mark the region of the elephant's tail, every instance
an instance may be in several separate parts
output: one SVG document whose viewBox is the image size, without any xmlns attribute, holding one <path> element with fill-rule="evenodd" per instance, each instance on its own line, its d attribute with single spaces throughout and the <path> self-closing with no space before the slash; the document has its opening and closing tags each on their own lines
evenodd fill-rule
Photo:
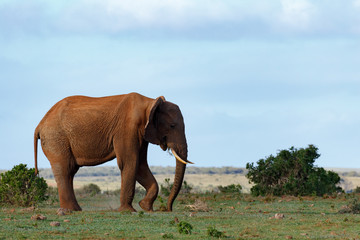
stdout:
<svg viewBox="0 0 360 240">
<path fill-rule="evenodd" d="M 38 144 L 38 140 L 40 137 L 40 133 L 38 127 L 35 129 L 34 138 L 34 152 L 35 168 L 35 175 L 38 175 L 39 173 L 37 163 L 37 154 Z"/>
</svg>

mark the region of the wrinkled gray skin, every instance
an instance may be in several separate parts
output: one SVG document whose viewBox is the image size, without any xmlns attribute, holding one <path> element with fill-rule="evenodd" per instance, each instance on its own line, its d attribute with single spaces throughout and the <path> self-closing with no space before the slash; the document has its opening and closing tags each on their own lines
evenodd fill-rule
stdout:
<svg viewBox="0 0 360 240">
<path fill-rule="evenodd" d="M 183 117 L 178 106 L 160 97 L 156 99 L 151 99 L 136 93 L 123 95 L 95 98 L 80 96 L 74 96 L 63 99 L 54 105 L 44 117 L 36 128 L 34 137 L 35 159 L 35 168 L 37 173 L 37 142 L 40 138 L 43 151 L 50 162 L 57 184 L 59 193 L 60 207 L 73 210 L 82 210 L 75 197 L 73 186 L 73 177 L 81 166 L 94 166 L 111 160 L 116 157 L 121 174 L 120 211 L 128 210 L 135 211 L 132 205 L 137 180 L 146 190 L 146 195 L 138 204 L 146 211 L 153 211 L 153 204 L 158 194 L 158 185 L 147 164 L 147 151 L 149 142 L 160 146 L 163 150 L 172 149 L 183 161 L 187 162 L 187 155 L 188 151 Z M 186 168 L 185 164 L 177 160 L 174 183 L 167 204 L 167 210 L 172 212 L 172 205 L 180 190 Z"/>
</svg>

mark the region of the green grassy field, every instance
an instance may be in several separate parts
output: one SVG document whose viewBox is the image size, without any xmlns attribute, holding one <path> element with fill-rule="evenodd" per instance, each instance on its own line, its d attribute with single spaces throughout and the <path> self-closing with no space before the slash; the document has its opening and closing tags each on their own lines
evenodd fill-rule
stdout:
<svg viewBox="0 0 360 240">
<path fill-rule="evenodd" d="M 119 196 L 115 195 L 77 196 L 83 212 L 75 212 L 62 216 L 57 215 L 58 203 L 55 197 L 34 209 L 2 207 L 0 213 L 0 239 L 155 239 L 170 238 L 179 239 L 217 239 L 211 235 L 221 234 L 224 239 L 360 239 L 360 214 L 342 214 L 338 213 L 342 206 L 347 204 L 352 198 L 360 196 L 343 194 L 333 198 L 305 197 L 253 197 L 247 194 L 231 194 L 209 193 L 207 194 L 196 194 L 180 195 L 175 202 L 174 211 L 170 213 L 164 212 L 143 213 L 136 203 L 133 205 L 139 211 L 135 213 L 120 213 L 115 210 L 119 205 Z M 191 234 L 179 234 L 178 225 L 182 222 L 189 223 L 193 228 Z M 47 218 L 44 220 L 32 220 L 31 217 L 39 213 Z M 276 213 L 285 214 L 283 219 L 274 219 Z M 159 209 L 162 203 L 157 199 L 154 209 Z M 60 226 L 49 226 L 52 221 L 60 222 Z M 140 201 L 141 194 L 137 194 L 134 202 Z M 209 227 L 213 229 L 212 233 L 207 232 Z"/>
</svg>

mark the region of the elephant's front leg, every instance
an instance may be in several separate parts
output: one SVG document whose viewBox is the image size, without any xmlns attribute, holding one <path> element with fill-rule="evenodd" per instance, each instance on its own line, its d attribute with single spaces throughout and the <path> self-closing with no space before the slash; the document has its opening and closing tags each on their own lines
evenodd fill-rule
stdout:
<svg viewBox="0 0 360 240">
<path fill-rule="evenodd" d="M 133 160 L 128 158 L 125 162 L 118 158 L 119 163 L 119 167 L 121 171 L 121 181 L 120 202 L 120 206 L 119 211 L 127 211 L 136 212 L 136 211 L 132 206 L 132 202 L 134 197 L 135 189 L 136 178 L 137 164 L 137 160 L 135 159 Z"/>
<path fill-rule="evenodd" d="M 140 207 L 146 211 L 153 211 L 153 204 L 157 197 L 159 188 L 158 189 L 158 184 L 156 180 L 150 170 L 146 161 L 144 161 L 140 163 L 137 174 L 136 179 L 146 190 L 146 196 L 139 203 Z"/>
</svg>

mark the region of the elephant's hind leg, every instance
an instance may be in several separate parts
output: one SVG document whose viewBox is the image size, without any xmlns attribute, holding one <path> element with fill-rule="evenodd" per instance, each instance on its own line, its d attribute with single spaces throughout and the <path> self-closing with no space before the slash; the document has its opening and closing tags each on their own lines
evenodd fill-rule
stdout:
<svg viewBox="0 0 360 240">
<path fill-rule="evenodd" d="M 158 184 L 156 180 L 150 170 L 147 163 L 146 162 L 142 162 L 139 166 L 136 179 L 146 190 L 146 195 L 139 203 L 140 207 L 146 211 L 153 211 L 153 204 L 156 199 L 158 195 Z"/>
<path fill-rule="evenodd" d="M 63 163 L 69 163 L 68 159 L 65 160 L 60 162 L 60 161 L 51 164 L 55 179 L 57 183 L 58 190 L 60 203 L 60 207 L 66 209 L 77 211 L 81 211 L 82 210 L 77 201 L 75 195 L 73 187 L 73 182 L 74 176 L 78 170 L 80 168 L 76 165 L 72 165 L 66 164 Z"/>
<path fill-rule="evenodd" d="M 71 151 L 67 138 L 63 132 L 57 129 L 58 128 L 51 125 L 44 128 L 41 137 L 41 145 L 44 153 L 50 162 L 51 166 L 57 185 L 59 195 L 60 207 L 66 209 L 80 211 L 81 209 L 75 197 L 73 186 L 73 180 L 74 176 L 79 168 Z"/>
</svg>

